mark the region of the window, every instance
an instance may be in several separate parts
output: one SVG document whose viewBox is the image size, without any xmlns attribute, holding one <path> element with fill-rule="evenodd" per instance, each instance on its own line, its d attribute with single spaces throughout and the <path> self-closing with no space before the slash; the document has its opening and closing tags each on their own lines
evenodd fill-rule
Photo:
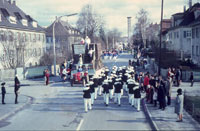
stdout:
<svg viewBox="0 0 200 131">
<path fill-rule="evenodd" d="M 32 42 L 32 34 L 30 32 L 29 36 L 30 38 L 30 42 Z"/>
<path fill-rule="evenodd" d="M 32 22 L 33 20 L 29 15 L 25 15 L 25 16 L 28 21 L 28 22 Z"/>
<path fill-rule="evenodd" d="M 4 8 L 0 8 L 1 11 L 4 16 L 5 17 L 11 16 L 10 15 L 6 9 Z"/>
<path fill-rule="evenodd" d="M 14 12 L 15 15 L 18 20 L 21 20 L 22 18 L 22 17 L 19 12 Z"/>
<path fill-rule="evenodd" d="M 176 32 L 174 32 L 174 39 L 176 39 Z"/>
<path fill-rule="evenodd" d="M 179 32 L 177 32 L 177 38 L 179 38 Z"/>
<path fill-rule="evenodd" d="M 195 38 L 195 29 L 193 27 L 192 32 L 192 38 Z"/>
<path fill-rule="evenodd" d="M 194 46 L 192 46 L 192 55 L 194 55 Z"/>
<path fill-rule="evenodd" d="M 196 46 L 196 54 L 198 57 L 199 53 L 198 55 L 199 50 L 198 52 L 198 46 Z"/>
<path fill-rule="evenodd" d="M 184 38 L 186 38 L 186 31 L 183 32 Z"/>
<path fill-rule="evenodd" d="M 196 28 L 196 38 L 199 38 L 199 28 Z"/>
</svg>

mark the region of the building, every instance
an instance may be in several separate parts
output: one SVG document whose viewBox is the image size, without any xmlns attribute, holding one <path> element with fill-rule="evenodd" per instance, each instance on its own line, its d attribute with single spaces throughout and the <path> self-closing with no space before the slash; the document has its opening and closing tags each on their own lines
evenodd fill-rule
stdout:
<svg viewBox="0 0 200 131">
<path fill-rule="evenodd" d="M 59 21 L 55 23 L 54 29 L 55 33 L 55 38 L 56 56 L 61 59 L 61 63 L 64 60 L 68 60 L 72 58 L 72 44 L 80 43 L 81 41 L 82 36 L 80 32 L 81 31 L 79 31 L 71 26 L 69 23 L 61 20 L 59 20 Z M 51 55 L 53 52 L 53 29 L 54 21 L 50 26 L 46 28 L 46 42 L 47 42 L 46 47 L 47 53 L 48 51 Z M 58 58 L 57 60 L 60 62 Z"/>
<path fill-rule="evenodd" d="M 1 68 L 9 68 L 24 67 L 38 65 L 40 64 L 40 59 L 44 52 L 46 40 L 45 37 L 45 33 L 44 29 L 39 26 L 36 20 L 34 20 L 31 16 L 26 14 L 17 6 L 15 1 L 11 1 L 1 0 L 0 3 L 0 54 Z"/>
<path fill-rule="evenodd" d="M 170 50 L 176 51 L 178 55 L 181 59 L 190 59 L 195 63 L 199 65 L 200 65 L 200 57 L 199 59 L 200 51 L 200 24 L 199 26 L 200 20 L 200 4 L 198 3 L 197 3 L 192 6 L 190 2 L 190 5 L 188 9 L 186 11 L 184 7 L 184 12 L 175 14 L 171 16 L 172 27 L 166 30 L 163 34 L 163 40 L 166 44 L 166 48 L 167 48 Z"/>
</svg>

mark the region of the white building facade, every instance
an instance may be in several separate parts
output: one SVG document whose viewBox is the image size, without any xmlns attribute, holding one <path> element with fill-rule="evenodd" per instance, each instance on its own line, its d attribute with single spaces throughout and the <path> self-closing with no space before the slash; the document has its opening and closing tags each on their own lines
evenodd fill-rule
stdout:
<svg viewBox="0 0 200 131">
<path fill-rule="evenodd" d="M 200 65 L 200 57 L 199 59 L 200 51 L 200 4 L 198 3 L 197 3 L 192 6 L 186 11 L 182 13 L 179 13 L 172 15 L 171 21 L 172 19 L 172 27 L 167 30 L 167 34 L 166 32 L 163 36 L 164 39 L 163 40 L 166 44 L 166 48 L 173 51 L 177 52 L 177 54 L 182 60 L 185 59 L 190 59 L 194 62 L 193 63 Z"/>
<path fill-rule="evenodd" d="M 15 1 L 7 1 L 3 0 L 1 1 L 0 2 L 0 62 L 1 60 L 0 68 L 9 68 L 24 67 L 35 66 L 40 64 L 40 58 L 43 56 L 45 49 L 46 38 L 44 29 L 39 26 L 35 20 L 18 8 Z"/>
</svg>

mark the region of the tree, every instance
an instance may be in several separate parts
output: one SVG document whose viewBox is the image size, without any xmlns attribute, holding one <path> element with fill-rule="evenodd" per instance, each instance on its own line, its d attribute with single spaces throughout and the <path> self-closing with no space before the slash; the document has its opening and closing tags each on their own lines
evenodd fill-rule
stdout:
<svg viewBox="0 0 200 131">
<path fill-rule="evenodd" d="M 148 12 L 144 9 L 140 9 L 140 10 L 136 16 L 137 22 L 134 29 L 134 34 L 137 36 L 138 40 L 138 41 L 142 41 L 145 47 L 146 45 L 147 34 L 146 30 L 149 25 L 150 21 L 150 19 L 148 17 Z"/>
<path fill-rule="evenodd" d="M 103 18 L 103 17 L 96 13 L 93 9 L 91 5 L 88 4 L 84 6 L 83 7 L 80 14 L 79 13 L 79 18 L 76 24 L 77 24 L 77 28 L 84 34 L 85 38 L 87 34 L 93 43 L 94 41 L 95 33 L 97 33 L 104 23 Z"/>
<path fill-rule="evenodd" d="M 122 33 L 116 28 L 113 29 L 107 32 L 108 44 L 108 49 L 112 49 L 114 47 L 115 49 L 115 44 L 120 41 L 121 35 Z"/>
<path fill-rule="evenodd" d="M 16 33 L 16 34 L 11 31 L 1 31 L 0 33 L 1 41 L 1 45 L 3 48 L 3 54 L 1 58 L 4 62 L 2 62 L 2 66 L 6 69 L 10 69 L 10 68 L 14 69 L 18 67 L 23 67 L 28 58 L 25 57 L 25 49 L 27 45 L 27 41 L 25 33 L 21 34 L 20 33 Z"/>
</svg>

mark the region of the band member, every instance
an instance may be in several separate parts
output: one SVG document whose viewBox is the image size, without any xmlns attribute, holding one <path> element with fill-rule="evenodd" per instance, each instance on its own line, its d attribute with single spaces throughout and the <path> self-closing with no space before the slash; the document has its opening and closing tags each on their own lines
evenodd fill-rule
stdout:
<svg viewBox="0 0 200 131">
<path fill-rule="evenodd" d="M 90 87 L 89 89 L 90 85 L 88 84 L 85 85 L 87 86 L 83 88 L 83 91 L 84 95 L 83 93 L 84 103 L 85 111 L 87 114 L 88 110 L 88 106 L 90 111 L 92 108 L 91 104 L 91 100 Z"/>
<path fill-rule="evenodd" d="M 121 98 L 121 94 L 122 84 L 120 81 L 122 79 L 117 78 L 119 79 L 116 79 L 116 81 L 114 85 L 115 89 L 115 98 L 114 103 L 117 103 L 118 101 L 118 106 L 121 106 L 121 100 L 120 102 Z"/>
<path fill-rule="evenodd" d="M 138 112 L 140 111 L 140 103 L 141 95 L 139 85 L 139 83 L 135 83 L 134 92 L 134 94 L 135 104 L 134 104 Z"/>
<path fill-rule="evenodd" d="M 134 80 L 133 79 L 129 79 L 128 82 L 129 98 L 129 104 L 134 107 L 134 89 L 133 91 L 134 85 L 135 87 Z"/>
<path fill-rule="evenodd" d="M 94 104 L 95 92 L 95 86 L 93 81 L 90 81 L 89 84 L 90 84 L 90 88 L 91 98 L 91 104 L 93 105 Z"/>
<path fill-rule="evenodd" d="M 109 91 L 109 93 L 110 101 L 113 97 L 113 90 L 114 92 L 113 87 L 114 83 L 113 82 L 112 77 L 110 77 L 108 81 Z"/>
<path fill-rule="evenodd" d="M 103 87 L 104 101 L 104 102 L 106 105 L 107 107 L 109 103 L 109 87 L 108 80 L 104 80 L 102 87 Z"/>
</svg>

